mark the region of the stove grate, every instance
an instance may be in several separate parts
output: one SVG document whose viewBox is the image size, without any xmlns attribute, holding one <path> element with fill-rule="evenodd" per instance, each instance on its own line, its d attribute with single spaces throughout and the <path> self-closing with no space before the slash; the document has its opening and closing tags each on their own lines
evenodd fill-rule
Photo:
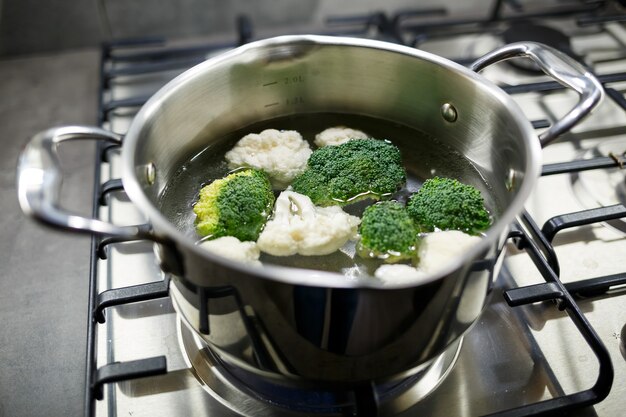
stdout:
<svg viewBox="0 0 626 417">
<path fill-rule="evenodd" d="M 551 415 L 557 412 L 562 413 L 598 403 L 608 396 L 611 389 L 614 377 L 613 365 L 608 351 L 595 331 L 583 314 L 564 284 L 559 279 L 558 274 L 553 269 L 541 250 L 539 245 L 545 245 L 548 240 L 528 213 L 524 212 L 519 220 L 518 229 L 512 234 L 517 241 L 518 247 L 525 249 L 547 283 L 543 284 L 515 288 L 504 292 L 505 301 L 512 307 L 548 300 L 555 301 L 559 310 L 565 310 L 591 348 L 599 363 L 599 372 L 595 383 L 590 389 L 570 394 L 492 414 L 488 417 L 536 416 Z M 587 281 L 585 286 L 582 282 L 578 282 L 579 290 L 588 290 L 591 282 Z M 552 247 L 548 242 L 547 246 Z"/>
<path fill-rule="evenodd" d="M 598 379 L 592 388 L 579 392 L 490 414 L 489 417 L 537 416 L 584 407 L 602 401 L 608 394 L 612 385 L 613 373 L 612 363 L 605 347 L 574 301 L 573 295 L 589 297 L 599 296 L 611 287 L 626 284 L 626 273 L 588 279 L 566 284 L 561 283 L 555 270 L 551 264 L 550 259 L 556 260 L 556 255 L 550 243 L 551 237 L 546 235 L 528 214 L 524 213 L 521 217 L 520 222 L 511 233 L 510 238 L 516 240 L 518 247 L 525 249 L 546 281 L 547 283 L 509 289 L 504 292 L 505 301 L 512 307 L 543 301 L 555 301 L 559 310 L 565 310 L 587 342 L 599 361 Z M 85 415 L 92 416 L 94 400 L 102 399 L 102 388 L 103 384 L 156 375 L 167 372 L 164 357 L 148 358 L 141 360 L 108 364 L 95 369 L 95 339 L 90 339 L 92 357 L 88 357 L 88 376 L 91 375 L 88 386 L 87 398 L 90 409 Z M 95 324 L 105 322 L 104 309 L 108 307 L 166 297 L 168 293 L 168 279 L 164 281 L 142 285 L 113 289 L 99 293 L 95 292 L 90 317 L 90 325 L 93 329 L 91 334 L 95 337 Z M 602 221 L 607 214 L 594 212 L 590 215 L 588 210 L 561 216 L 560 229 L 580 225 L 581 217 L 586 224 Z M 357 409 L 366 410 L 363 415 L 376 416 L 376 401 L 375 393 L 365 387 L 359 387 L 355 391 L 355 404 Z M 229 295 L 220 293 L 211 295 L 203 295 L 207 298 Z M 92 281 L 98 280 L 96 268 L 92 272 Z M 622 206 L 617 215 L 626 216 Z M 568 216 L 574 216 L 574 221 L 567 221 Z M 544 252 L 552 253 L 552 257 L 546 257 Z M 555 222 L 548 221 L 546 226 Z M 207 333 L 211 330 L 206 326 Z"/>
<path fill-rule="evenodd" d="M 602 221 L 609 216 L 625 217 L 624 206 L 619 205 L 595 210 L 564 214 L 550 220 L 540 229 L 529 214 L 523 214 L 510 236 L 529 255 L 546 282 L 536 285 L 507 289 L 503 295 L 511 307 L 542 301 L 554 301 L 559 309 L 565 310 L 598 359 L 599 365 L 598 377 L 593 387 L 587 390 L 490 414 L 491 417 L 538 416 L 575 409 L 600 402 L 609 394 L 613 379 L 612 363 L 605 347 L 574 301 L 574 297 L 592 297 L 604 294 L 609 288 L 626 283 L 626 273 L 586 279 L 566 284 L 559 281 L 558 259 L 551 244 L 554 235 L 565 228 Z M 109 363 L 98 368 L 96 347 L 98 324 L 106 320 L 105 309 L 112 306 L 166 297 L 168 292 L 168 280 L 144 285 L 112 289 L 98 293 L 98 261 L 106 257 L 106 247 L 120 240 L 92 238 L 91 247 L 85 403 L 85 417 L 95 416 L 95 401 L 102 398 L 104 384 L 160 374 L 168 371 L 164 357 L 148 358 L 135 361 Z M 133 110 L 143 105 L 150 95 L 140 95 L 116 100 L 106 95 L 113 81 L 120 78 L 185 68 L 189 63 L 202 61 L 206 55 L 221 49 L 242 44 L 253 38 L 252 26 L 248 18 L 240 17 L 237 21 L 237 40 L 231 43 L 206 45 L 186 48 L 172 48 L 159 39 L 140 39 L 110 43 L 103 46 L 100 82 L 99 124 L 104 127 L 109 121 L 112 114 L 123 109 Z M 373 29 L 379 31 L 383 36 L 402 43 L 416 44 L 424 40 L 439 36 L 450 36 L 442 30 L 474 25 L 481 30 L 494 23 L 543 17 L 582 15 L 579 24 L 598 24 L 609 20 L 589 13 L 601 11 L 606 2 L 598 1 L 555 9 L 545 14 L 521 11 L 514 7 L 515 13 L 505 16 L 502 9 L 506 1 L 496 0 L 488 21 L 450 20 L 428 24 L 410 24 L 411 20 L 422 15 L 445 15 L 445 9 L 403 12 L 389 17 L 380 13 L 364 16 L 330 18 L 328 24 L 359 27 L 333 34 L 364 35 Z M 112 192 L 122 190 L 119 178 L 101 183 L 101 167 L 107 163 L 110 146 L 98 144 L 95 160 L 94 179 L 93 216 L 98 217 L 100 206 L 107 204 L 107 196 Z M 617 158 L 602 157 L 544 165 L 542 175 L 553 175 L 619 166 L 624 162 L 624 155 Z M 356 404 L 362 415 L 377 416 L 377 400 L 373 391 L 367 387 L 359 387 L 355 394 Z M 626 72 L 606 74 L 598 76 L 610 98 L 626 111 L 626 100 L 622 93 L 605 85 L 626 81 Z M 502 87 L 510 94 L 553 91 L 563 87 L 555 81 Z M 407 42 L 398 32 L 398 28 L 414 34 L 413 42 Z M 535 128 L 548 127 L 548 120 L 537 120 L 532 122 Z M 149 52 L 140 49 L 150 47 Z"/>
</svg>

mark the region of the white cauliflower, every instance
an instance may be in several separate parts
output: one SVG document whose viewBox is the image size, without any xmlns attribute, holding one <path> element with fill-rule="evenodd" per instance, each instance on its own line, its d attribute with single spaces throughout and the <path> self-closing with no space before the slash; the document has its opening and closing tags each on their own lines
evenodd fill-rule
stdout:
<svg viewBox="0 0 626 417">
<path fill-rule="evenodd" d="M 472 236 L 456 230 L 440 231 L 427 234 L 421 240 L 418 251 L 419 261 L 417 268 L 404 264 L 388 264 L 380 266 L 375 272 L 375 276 L 384 281 L 391 283 L 396 283 L 413 281 L 425 276 L 430 273 L 436 272 L 453 259 L 460 256 L 471 247 L 479 242 L 481 238 L 476 236 Z"/>
<path fill-rule="evenodd" d="M 392 283 L 408 282 L 419 279 L 425 275 L 425 273 L 412 266 L 404 264 L 384 264 L 375 271 L 375 277 L 387 282 Z"/>
<path fill-rule="evenodd" d="M 213 240 L 208 240 L 201 243 L 200 246 L 205 249 L 216 254 L 232 260 L 259 266 L 262 264 L 259 260 L 260 255 L 260 251 L 255 242 L 248 241 L 242 242 L 237 238 L 230 236 L 224 236 Z"/>
<path fill-rule="evenodd" d="M 257 134 L 248 134 L 239 140 L 232 150 L 226 153 L 225 157 L 229 164 L 229 168 L 250 167 L 265 171 L 269 177 L 272 184 L 275 188 L 283 189 L 287 187 L 297 175 L 304 171 L 311 152 L 309 145 L 297 131 L 281 131 L 273 129 L 267 129 Z"/>
<path fill-rule="evenodd" d="M 266 225 L 257 242 L 258 247 L 262 251 L 275 256 L 287 256 L 296 254 L 307 255 L 324 255 L 332 253 L 340 248 L 350 239 L 355 237 L 360 220 L 358 217 L 347 214 L 339 206 L 321 207 L 315 206 L 309 197 L 292 191 L 283 191 L 276 200 L 273 217 Z"/>
<path fill-rule="evenodd" d="M 364 139 L 369 138 L 369 135 L 361 131 L 342 126 L 335 127 L 332 127 L 325 130 L 316 135 L 314 142 L 318 147 L 331 146 L 339 145 L 353 139 Z"/>
<path fill-rule="evenodd" d="M 472 236 L 456 230 L 450 230 L 448 231 L 440 231 L 427 234 L 421 241 L 419 247 L 418 252 L 419 260 L 418 269 L 426 273 L 432 273 L 444 266 L 453 259 L 460 256 L 481 240 L 479 236 Z"/>
</svg>

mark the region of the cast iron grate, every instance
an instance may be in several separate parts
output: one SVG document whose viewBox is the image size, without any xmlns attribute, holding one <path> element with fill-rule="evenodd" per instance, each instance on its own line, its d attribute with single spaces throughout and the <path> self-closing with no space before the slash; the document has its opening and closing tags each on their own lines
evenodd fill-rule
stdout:
<svg viewBox="0 0 626 417">
<path fill-rule="evenodd" d="M 592 297 L 601 295 L 613 287 L 626 284 L 626 273 L 588 279 L 563 285 L 558 278 L 558 261 L 551 242 L 556 233 L 567 228 L 604 221 L 608 219 L 626 217 L 626 209 L 622 204 L 558 216 L 551 219 L 540 229 L 528 214 L 524 213 L 509 236 L 516 241 L 518 247 L 525 249 L 547 283 L 509 289 L 504 294 L 507 303 L 512 307 L 543 301 L 554 301 L 558 309 L 565 310 L 591 348 L 599 362 L 599 371 L 596 383 L 590 389 L 548 400 L 490 414 L 490 417 L 537 416 L 566 411 L 598 403 L 608 395 L 613 381 L 613 368 L 608 352 L 601 341 L 576 304 L 573 297 L 577 296 Z M 95 292 L 96 268 L 98 249 L 102 242 L 94 238 L 92 245 L 92 278 L 90 288 L 94 285 L 90 305 L 90 332 L 88 364 L 88 405 L 87 416 L 93 415 L 93 404 L 95 399 L 102 399 L 102 384 L 167 373 L 165 357 L 148 358 L 136 361 L 108 364 L 96 369 L 95 360 L 95 325 L 106 321 L 104 310 L 111 306 L 160 298 L 168 296 L 168 280 L 159 282 L 114 289 L 99 293 Z M 355 390 L 355 414 L 362 416 L 376 416 L 377 395 L 372 386 L 362 386 Z M 93 200 L 97 207 L 100 200 L 97 192 Z M 207 300 L 227 294 L 212 294 Z M 575 166 L 567 172 L 577 171 Z M 208 322 L 205 331 L 209 332 Z"/>
<path fill-rule="evenodd" d="M 626 209 L 623 204 L 561 215 L 549 220 L 541 229 L 526 212 L 522 215 L 510 235 L 519 247 L 526 250 L 546 282 L 541 284 L 510 289 L 504 293 L 507 303 L 512 307 L 542 301 L 554 301 L 557 308 L 565 310 L 598 359 L 599 370 L 596 382 L 591 389 L 493 413 L 491 417 L 535 416 L 561 413 L 600 402 L 608 395 L 613 381 L 613 368 L 608 352 L 574 300 L 576 296 L 590 297 L 600 295 L 612 287 L 626 284 L 626 273 L 588 279 L 563 285 L 559 279 L 558 259 L 551 242 L 555 234 L 566 228 L 626 217 Z M 134 361 L 110 363 L 98 368 L 96 360 L 97 323 L 106 322 L 106 309 L 111 306 L 144 301 L 168 296 L 168 280 L 124 288 L 118 288 L 98 293 L 98 261 L 106 256 L 106 247 L 120 240 L 92 238 L 91 247 L 85 403 L 85 416 L 95 416 L 95 401 L 102 398 L 104 384 L 167 373 L 165 357 L 146 358 Z M 229 44 L 207 45 L 190 48 L 155 48 L 149 51 L 132 52 L 135 47 L 162 45 L 162 40 L 148 39 L 115 42 L 103 46 L 101 63 L 99 124 L 104 125 L 115 110 L 134 109 L 143 105 L 149 96 L 138 96 L 118 100 L 107 98 L 105 94 L 114 78 L 186 68 L 205 59 L 206 53 L 248 42 L 253 36 L 249 19 L 241 16 L 237 21 L 238 40 Z M 517 2 L 496 0 L 489 19 L 485 21 L 449 20 L 428 25 L 410 25 L 410 19 L 425 15 L 445 15 L 445 9 L 401 12 L 389 18 L 383 13 L 361 16 L 329 18 L 329 24 L 340 26 L 349 25 L 358 27 L 331 33 L 358 36 L 375 28 L 385 39 L 406 43 L 399 29 L 415 33 L 418 40 L 445 35 L 444 29 L 472 26 L 483 28 L 498 22 L 539 17 L 583 15 L 578 18 L 579 25 L 596 25 L 616 19 L 601 15 L 606 2 L 583 2 L 578 5 L 558 8 L 545 13 L 524 13 Z M 101 182 L 101 166 L 107 162 L 110 146 L 99 144 L 96 153 L 94 174 L 93 216 L 98 216 L 100 206 L 107 204 L 107 195 L 122 190 L 121 181 L 117 179 Z M 621 166 L 624 162 L 624 155 L 615 158 L 603 157 L 552 164 L 543 166 L 542 175 L 554 175 Z M 355 409 L 349 413 L 364 416 L 377 416 L 377 398 L 372 386 L 363 386 L 355 389 Z M 626 101 L 622 93 L 606 85 L 626 80 L 626 72 L 598 75 L 604 86 L 608 96 L 626 111 Z M 557 82 L 546 82 L 504 87 L 511 94 L 552 91 L 562 88 Z M 503 16 L 502 8 L 506 2 L 517 14 Z M 549 126 L 548 120 L 537 120 L 532 122 L 535 129 Z M 116 69 L 115 63 L 124 63 L 125 67 Z M 205 331 L 211 331 L 206 322 Z"/>
</svg>

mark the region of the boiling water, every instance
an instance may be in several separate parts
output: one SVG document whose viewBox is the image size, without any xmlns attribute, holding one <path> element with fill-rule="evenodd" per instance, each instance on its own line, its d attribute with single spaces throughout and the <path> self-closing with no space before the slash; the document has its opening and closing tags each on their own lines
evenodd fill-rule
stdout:
<svg viewBox="0 0 626 417">
<path fill-rule="evenodd" d="M 229 170 L 224 156 L 240 138 L 249 133 L 258 133 L 265 129 L 296 130 L 310 143 L 312 149 L 316 148 L 313 141 L 316 134 L 327 128 L 341 125 L 364 131 L 371 137 L 388 140 L 400 149 L 407 174 L 407 183 L 392 198 L 405 203 L 409 196 L 418 190 L 424 180 L 436 175 L 455 178 L 480 190 L 490 213 L 497 213 L 495 202 L 490 199 L 491 193 L 488 186 L 474 166 L 464 157 L 434 138 L 407 126 L 365 116 L 338 114 L 321 114 L 317 113 L 291 116 L 260 122 L 234 132 L 216 141 L 183 164 L 164 189 L 159 202 L 161 210 L 172 223 L 192 239 L 199 240 L 194 224 L 195 216 L 192 210 L 200 189 L 205 185 L 228 174 Z M 342 272 L 347 275 L 372 274 L 381 261 L 363 259 L 355 255 L 355 244 L 349 241 L 340 251 L 324 256 L 300 256 L 278 257 L 262 254 L 260 261 L 288 266 Z M 374 202 L 369 200 L 345 206 L 344 211 L 361 217 L 363 209 Z"/>
</svg>

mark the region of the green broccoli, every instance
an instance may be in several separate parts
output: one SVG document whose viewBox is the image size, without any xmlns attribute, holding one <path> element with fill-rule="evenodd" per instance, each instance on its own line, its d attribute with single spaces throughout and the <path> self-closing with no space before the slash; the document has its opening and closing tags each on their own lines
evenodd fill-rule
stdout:
<svg viewBox="0 0 626 417">
<path fill-rule="evenodd" d="M 484 206 L 484 202 L 479 190 L 472 186 L 464 184 L 454 179 L 436 177 L 425 181 L 417 193 L 412 195 L 407 205 L 407 210 L 413 219 L 423 232 L 429 232 L 437 228 L 443 230 L 459 230 L 469 234 L 476 234 L 488 228 L 490 224 L 490 216 Z"/>
<path fill-rule="evenodd" d="M 193 208 L 196 217 L 196 229 L 199 235 L 215 238 L 226 236 L 233 236 L 242 241 L 256 241 L 271 212 L 271 209 L 275 199 L 269 180 L 264 172 L 253 169 L 245 169 L 233 173 L 223 178 L 214 181 L 200 190 L 199 198 Z"/>
<path fill-rule="evenodd" d="M 385 262 L 395 262 L 415 257 L 418 238 L 418 229 L 406 209 L 401 203 L 394 201 L 384 201 L 367 207 L 363 214 L 359 230 L 361 237 L 357 249 L 358 254 L 365 258 L 385 258 Z"/>
<path fill-rule="evenodd" d="M 367 198 L 379 199 L 384 195 L 392 194 L 405 182 L 406 174 L 403 167 L 399 149 L 387 141 L 372 139 L 359 139 L 349 141 L 340 145 L 323 147 L 316 150 L 312 153 L 307 163 L 307 169 L 295 178 L 292 184 L 294 191 L 308 196 L 317 206 L 343 205 Z"/>
</svg>

